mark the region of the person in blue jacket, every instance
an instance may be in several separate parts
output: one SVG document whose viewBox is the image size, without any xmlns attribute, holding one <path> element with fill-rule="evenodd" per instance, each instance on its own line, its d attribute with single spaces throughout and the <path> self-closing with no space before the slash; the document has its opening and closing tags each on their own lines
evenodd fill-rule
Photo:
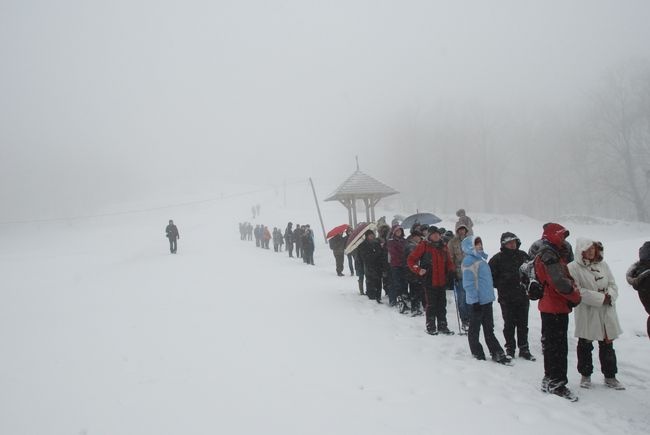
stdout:
<svg viewBox="0 0 650 435">
<path fill-rule="evenodd" d="M 491 270 L 486 260 L 488 256 L 484 251 L 481 238 L 470 235 L 462 240 L 461 247 L 465 255 L 462 264 L 463 284 L 466 294 L 466 301 L 470 311 L 470 320 L 468 338 L 471 353 L 477 360 L 485 360 L 485 354 L 479 339 L 480 330 L 482 325 L 484 337 L 493 361 L 503 364 L 508 364 L 511 360 L 505 353 L 494 334 L 494 326 L 492 306 L 495 296 Z"/>
</svg>

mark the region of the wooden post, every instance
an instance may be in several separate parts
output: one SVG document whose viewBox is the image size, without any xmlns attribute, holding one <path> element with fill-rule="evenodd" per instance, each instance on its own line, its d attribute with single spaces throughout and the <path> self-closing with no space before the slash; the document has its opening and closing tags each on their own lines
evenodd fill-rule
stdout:
<svg viewBox="0 0 650 435">
<path fill-rule="evenodd" d="M 327 237 L 322 217 L 320 209 L 318 202 L 317 197 L 312 179 L 310 176 L 309 180 L 313 194 L 318 214 L 321 225 L 324 238 L 325 242 L 327 242 Z"/>
<path fill-rule="evenodd" d="M 358 223 L 357 216 L 356 201 L 356 197 L 353 196 L 351 199 L 352 209 L 353 217 L 354 227 L 356 227 Z"/>
<path fill-rule="evenodd" d="M 365 207 L 366 220 L 367 222 L 371 222 L 370 215 L 369 201 L 367 197 L 363 199 Z"/>
<path fill-rule="evenodd" d="M 348 214 L 349 224 L 351 228 L 354 228 L 355 225 L 354 225 L 352 217 L 351 201 L 349 200 L 348 199 L 346 207 L 348 211 Z"/>
</svg>

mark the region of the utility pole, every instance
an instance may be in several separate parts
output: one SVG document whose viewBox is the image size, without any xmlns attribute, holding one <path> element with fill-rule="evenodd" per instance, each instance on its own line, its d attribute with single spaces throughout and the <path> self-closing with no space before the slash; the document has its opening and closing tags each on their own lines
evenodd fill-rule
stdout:
<svg viewBox="0 0 650 435">
<path fill-rule="evenodd" d="M 312 180 L 310 176 L 309 180 L 313 194 L 318 214 L 321 225 L 324 238 L 325 242 L 327 242 L 327 237 L 322 217 L 314 186 L 314 185 Z"/>
</svg>

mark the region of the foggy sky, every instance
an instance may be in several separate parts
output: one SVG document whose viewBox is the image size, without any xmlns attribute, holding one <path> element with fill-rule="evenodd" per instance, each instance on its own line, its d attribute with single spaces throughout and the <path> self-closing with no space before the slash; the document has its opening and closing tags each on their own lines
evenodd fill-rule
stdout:
<svg viewBox="0 0 650 435">
<path fill-rule="evenodd" d="M 481 106 L 488 111 L 498 108 L 516 117 L 518 112 L 569 111 L 591 91 L 608 71 L 632 60 L 650 58 L 650 2 L 644 1 L 363 1 L 166 1 L 162 0 L 72 1 L 0 0 L 0 194 L 2 219 L 60 216 L 152 196 L 217 191 L 221 182 L 273 183 L 309 177 L 318 178 L 327 194 L 354 170 L 354 155 L 359 154 L 364 171 L 400 189 L 404 173 L 392 171 L 393 159 L 406 158 L 399 130 L 403 123 L 440 123 L 426 115 L 453 107 L 456 114 L 465 107 Z"/>
</svg>

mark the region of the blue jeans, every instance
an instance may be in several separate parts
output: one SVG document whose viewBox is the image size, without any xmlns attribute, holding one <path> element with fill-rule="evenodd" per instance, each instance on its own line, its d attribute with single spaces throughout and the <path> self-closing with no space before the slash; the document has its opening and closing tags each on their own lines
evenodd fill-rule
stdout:
<svg viewBox="0 0 650 435">
<path fill-rule="evenodd" d="M 403 295 L 407 293 L 406 270 L 406 267 L 396 266 L 391 266 L 391 277 L 392 279 L 391 284 L 389 287 L 389 303 L 397 303 L 397 296 Z"/>
<path fill-rule="evenodd" d="M 462 279 L 455 278 L 454 283 L 454 290 L 456 294 L 457 303 L 461 322 L 465 323 L 469 323 L 470 318 L 466 301 L 466 294 L 463 286 Z"/>
</svg>

